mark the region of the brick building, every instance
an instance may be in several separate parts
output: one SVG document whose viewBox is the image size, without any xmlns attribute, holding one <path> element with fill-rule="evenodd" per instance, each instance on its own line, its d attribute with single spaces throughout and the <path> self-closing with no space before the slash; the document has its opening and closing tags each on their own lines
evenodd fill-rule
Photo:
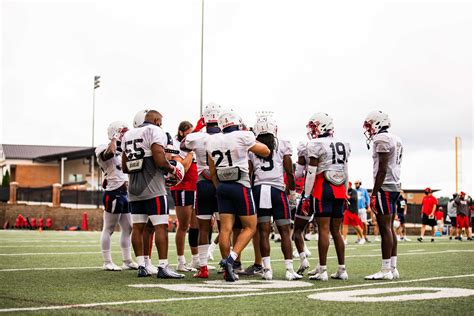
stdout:
<svg viewBox="0 0 474 316">
<path fill-rule="evenodd" d="M 97 188 L 98 179 L 101 175 L 98 171 L 98 167 L 94 160 L 94 147 L 62 146 L 24 145 L 0 144 L 0 172 L 2 176 L 9 169 L 11 182 L 18 182 L 20 187 L 29 187 L 33 188 L 50 186 L 55 183 L 63 184 L 85 182 L 84 189 L 91 188 Z"/>
</svg>

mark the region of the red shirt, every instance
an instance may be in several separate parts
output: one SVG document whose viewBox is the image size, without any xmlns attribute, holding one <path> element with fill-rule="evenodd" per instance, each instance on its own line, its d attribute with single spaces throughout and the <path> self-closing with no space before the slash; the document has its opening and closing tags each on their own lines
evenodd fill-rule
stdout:
<svg viewBox="0 0 474 316">
<path fill-rule="evenodd" d="M 444 212 L 443 211 L 439 211 L 439 210 L 435 212 L 435 217 L 437 221 L 439 220 L 443 220 L 444 216 Z"/>
<path fill-rule="evenodd" d="M 188 170 L 185 174 L 183 180 L 177 185 L 170 188 L 170 190 L 174 191 L 175 190 L 192 191 L 196 191 L 196 186 L 198 178 L 198 172 L 197 165 L 194 161 Z"/>
<path fill-rule="evenodd" d="M 433 211 L 433 207 L 437 205 L 438 201 L 437 200 L 434 196 L 431 195 L 431 196 L 428 195 L 424 197 L 422 201 L 422 212 L 427 215 L 430 215 Z"/>
</svg>

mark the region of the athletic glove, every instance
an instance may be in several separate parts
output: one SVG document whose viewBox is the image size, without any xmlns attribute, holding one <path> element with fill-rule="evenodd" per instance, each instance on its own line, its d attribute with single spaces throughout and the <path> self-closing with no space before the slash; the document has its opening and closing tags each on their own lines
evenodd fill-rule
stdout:
<svg viewBox="0 0 474 316">
<path fill-rule="evenodd" d="M 194 131 L 194 132 L 198 132 L 202 130 L 206 125 L 204 119 L 204 117 L 201 117 L 196 124 Z"/>
<path fill-rule="evenodd" d="M 302 201 L 301 208 L 301 210 L 304 216 L 308 216 L 310 212 L 310 201 L 309 197 L 304 197 Z"/>
</svg>

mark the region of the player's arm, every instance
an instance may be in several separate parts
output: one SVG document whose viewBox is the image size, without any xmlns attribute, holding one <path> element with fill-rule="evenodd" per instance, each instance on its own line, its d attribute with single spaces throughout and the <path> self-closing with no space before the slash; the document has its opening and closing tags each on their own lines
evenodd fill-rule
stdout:
<svg viewBox="0 0 474 316">
<path fill-rule="evenodd" d="M 123 173 L 128 173 L 129 171 L 127 165 L 128 159 L 124 151 L 122 154 L 122 169 Z"/>
<path fill-rule="evenodd" d="M 249 166 L 249 174 L 251 185 L 252 187 L 253 185 L 253 178 L 254 180 L 253 174 L 254 170 L 252 161 L 249 158 L 248 162 Z"/>
<path fill-rule="evenodd" d="M 293 163 L 290 155 L 284 155 L 283 160 L 283 165 L 285 173 L 287 177 L 287 186 L 290 191 L 290 192 L 295 190 L 296 186 L 295 181 L 295 177 L 293 171 Z"/>
<path fill-rule="evenodd" d="M 431 212 L 430 216 L 433 216 L 435 213 L 437 205 L 437 200 L 436 203 L 433 204 L 432 212 Z"/>
<path fill-rule="evenodd" d="M 183 166 L 186 172 L 188 171 L 192 164 L 193 159 L 193 155 L 190 151 L 183 160 L 183 158 L 181 156 L 177 155 L 173 157 L 173 160 L 175 160 L 181 163 Z"/>
<path fill-rule="evenodd" d="M 296 164 L 296 168 L 295 173 L 298 178 L 304 177 L 305 170 L 306 164 L 306 160 L 304 156 L 299 156 Z"/>
<path fill-rule="evenodd" d="M 219 181 L 217 176 L 217 172 L 214 161 L 213 161 L 212 157 L 208 154 L 208 162 L 211 179 L 215 187 L 217 188 L 219 184 Z"/>
<path fill-rule="evenodd" d="M 372 192 L 371 196 L 376 196 L 378 191 L 381 189 L 387 173 L 389 157 L 389 153 L 387 152 L 380 152 L 379 155 L 379 161 L 378 170 L 375 179 L 375 181 Z"/>
<path fill-rule="evenodd" d="M 364 189 L 363 191 L 364 193 L 364 197 L 365 207 L 370 213 L 371 208 L 370 207 L 370 202 L 369 204 L 370 198 L 367 190 Z"/>
<path fill-rule="evenodd" d="M 270 151 L 268 147 L 264 144 L 259 142 L 256 142 L 253 146 L 249 148 L 249 152 L 250 151 L 257 155 L 257 156 L 265 158 L 269 156 L 270 155 Z"/>
<path fill-rule="evenodd" d="M 154 163 L 156 167 L 161 169 L 164 171 L 168 172 L 173 173 L 175 169 L 169 162 L 166 158 L 166 155 L 163 147 L 157 143 L 153 143 L 151 147 L 152 155 Z"/>
<path fill-rule="evenodd" d="M 100 158 L 104 161 L 106 161 L 114 157 L 116 153 L 117 147 L 117 139 L 113 137 L 111 141 L 105 150 L 100 154 Z"/>
<path fill-rule="evenodd" d="M 305 198 L 308 198 L 312 193 L 316 177 L 318 162 L 319 164 L 319 159 L 314 157 L 310 157 L 310 158 L 305 179 L 304 191 L 305 193 Z"/>
</svg>

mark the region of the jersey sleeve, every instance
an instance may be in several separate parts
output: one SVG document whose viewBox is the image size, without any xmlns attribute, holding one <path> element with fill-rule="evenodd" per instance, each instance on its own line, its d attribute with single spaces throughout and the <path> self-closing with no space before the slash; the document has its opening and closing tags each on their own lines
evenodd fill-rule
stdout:
<svg viewBox="0 0 474 316">
<path fill-rule="evenodd" d="M 248 150 L 256 144 L 256 138 L 252 131 L 243 131 L 240 136 L 238 140 L 239 144 Z"/>
<path fill-rule="evenodd" d="M 350 143 L 346 143 L 346 161 L 348 161 L 349 156 L 350 158 L 351 152 L 351 148 Z"/>
<path fill-rule="evenodd" d="M 163 147 L 164 148 L 166 148 L 168 143 L 168 138 L 166 134 L 160 127 L 156 126 L 151 126 L 147 134 L 147 140 L 146 140 L 149 144 L 150 149 L 153 144 L 157 144 Z"/>
<path fill-rule="evenodd" d="M 297 156 L 300 157 L 306 157 L 307 155 L 307 147 L 306 143 L 300 141 L 297 147 Z"/>
<path fill-rule="evenodd" d="M 376 135 L 380 137 L 374 137 L 374 149 L 376 153 L 386 153 L 390 152 L 392 146 L 389 139 L 387 137 L 383 137 L 383 135 Z"/>
<path fill-rule="evenodd" d="M 324 149 L 323 144 L 322 144 L 318 142 L 309 142 L 307 145 L 307 151 L 308 157 L 313 158 L 318 158 L 322 156 L 324 152 Z"/>
<path fill-rule="evenodd" d="M 205 137 L 206 134 L 202 132 L 196 132 L 187 135 L 184 141 L 184 147 L 187 149 L 191 150 L 195 150 L 197 142 L 204 137 Z"/>
<path fill-rule="evenodd" d="M 288 155 L 290 155 L 291 156 L 293 152 L 293 149 L 290 141 L 282 140 L 281 140 L 279 144 L 281 152 L 283 153 L 283 156 Z"/>
<path fill-rule="evenodd" d="M 102 160 L 101 154 L 107 149 L 107 145 L 103 144 L 102 144 L 98 146 L 97 146 L 95 150 L 95 154 L 97 158 Z"/>
</svg>

